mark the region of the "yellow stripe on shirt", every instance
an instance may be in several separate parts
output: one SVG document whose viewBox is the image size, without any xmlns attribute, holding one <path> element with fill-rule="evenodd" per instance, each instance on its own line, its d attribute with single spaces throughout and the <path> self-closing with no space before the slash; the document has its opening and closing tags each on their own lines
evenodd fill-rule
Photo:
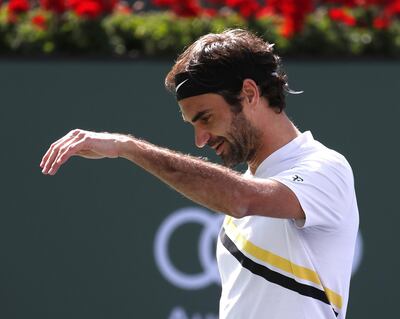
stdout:
<svg viewBox="0 0 400 319">
<path fill-rule="evenodd" d="M 324 290 L 330 303 L 339 309 L 342 309 L 342 297 L 337 293 L 330 289 L 323 286 L 317 273 L 313 270 L 293 263 L 289 260 L 257 246 L 246 239 L 240 232 L 234 223 L 231 217 L 226 217 L 224 224 L 224 227 L 227 234 L 237 246 L 239 250 L 244 251 L 256 258 L 271 265 L 272 266 L 291 274 L 298 278 L 312 282 L 322 287 Z"/>
</svg>

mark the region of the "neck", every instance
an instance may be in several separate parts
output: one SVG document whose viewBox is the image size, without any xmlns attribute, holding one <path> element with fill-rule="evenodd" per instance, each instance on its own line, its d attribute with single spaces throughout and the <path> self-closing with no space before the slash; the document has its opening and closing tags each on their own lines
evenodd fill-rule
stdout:
<svg viewBox="0 0 400 319">
<path fill-rule="evenodd" d="M 279 149 L 294 139 L 301 134 L 301 133 L 289 119 L 284 112 L 278 114 L 274 112 L 270 112 L 271 116 L 268 119 L 268 123 L 260 123 L 262 127 L 268 129 L 262 129 L 261 142 L 254 156 L 248 163 L 251 173 L 254 175 L 258 167 L 266 158 Z"/>
</svg>

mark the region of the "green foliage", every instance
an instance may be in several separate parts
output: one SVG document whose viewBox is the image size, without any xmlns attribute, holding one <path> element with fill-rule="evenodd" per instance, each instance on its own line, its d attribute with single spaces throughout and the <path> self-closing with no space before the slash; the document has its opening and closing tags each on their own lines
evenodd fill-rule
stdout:
<svg viewBox="0 0 400 319">
<path fill-rule="evenodd" d="M 80 54 L 111 54 L 111 48 L 106 30 L 103 28 L 101 19 L 83 19 L 72 12 L 68 12 L 64 15 L 62 20 L 57 22 L 59 26 L 54 32 L 57 51 L 61 53 Z"/>
<path fill-rule="evenodd" d="M 119 55 L 130 54 L 130 55 L 163 56 L 169 56 L 174 55 L 202 35 L 211 32 L 220 32 L 227 28 L 246 27 L 245 21 L 237 15 L 233 15 L 211 19 L 203 17 L 187 18 L 176 19 L 171 13 L 155 13 L 151 14 L 140 14 L 134 15 L 118 14 L 112 15 L 104 19 L 103 26 L 107 33 L 114 52 Z"/>
<path fill-rule="evenodd" d="M 188 18 L 179 18 L 170 12 L 145 12 L 133 13 L 118 11 L 93 19 L 77 16 L 72 10 L 60 15 L 38 8 L 10 17 L 5 4 L 0 9 L 0 54 L 59 55 L 79 54 L 77 55 L 127 56 L 174 57 L 186 47 L 202 35 L 212 32 L 216 33 L 229 28 L 247 28 L 275 44 L 279 53 L 284 55 L 321 56 L 379 56 L 400 57 L 400 19 L 393 20 L 390 25 L 384 28 L 373 28 L 373 21 L 377 14 L 373 7 L 368 9 L 356 8 L 350 12 L 357 22 L 356 26 L 333 20 L 330 16 L 327 8 L 319 8 L 307 17 L 301 31 L 290 37 L 283 36 L 281 30 L 283 23 L 282 17 L 272 16 L 246 20 L 238 14 L 233 12 L 217 15 L 213 17 L 203 16 Z M 34 19 L 39 16 L 41 17 L 39 22 Z"/>
</svg>

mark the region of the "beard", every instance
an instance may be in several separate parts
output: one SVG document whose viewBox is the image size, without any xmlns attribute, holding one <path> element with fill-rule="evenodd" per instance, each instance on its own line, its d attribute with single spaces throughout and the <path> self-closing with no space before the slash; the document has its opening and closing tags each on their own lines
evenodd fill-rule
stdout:
<svg viewBox="0 0 400 319">
<path fill-rule="evenodd" d="M 254 158 L 257 149 L 261 143 L 261 131 L 253 126 L 249 120 L 245 116 L 242 111 L 238 114 L 234 114 L 230 128 L 227 137 L 217 137 L 208 143 L 210 145 L 217 145 L 223 142 L 224 144 L 224 151 L 220 156 L 223 162 L 224 166 L 232 168 L 241 163 L 248 162 Z"/>
</svg>

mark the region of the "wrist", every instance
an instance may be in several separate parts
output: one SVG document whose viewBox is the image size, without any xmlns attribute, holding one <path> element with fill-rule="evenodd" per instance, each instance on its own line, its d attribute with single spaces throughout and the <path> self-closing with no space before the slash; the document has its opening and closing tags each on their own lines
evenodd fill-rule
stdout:
<svg viewBox="0 0 400 319">
<path fill-rule="evenodd" d="M 115 141 L 116 143 L 118 157 L 129 159 L 129 154 L 131 153 L 135 138 L 129 135 L 127 135 L 117 134 L 117 137 Z"/>
</svg>

